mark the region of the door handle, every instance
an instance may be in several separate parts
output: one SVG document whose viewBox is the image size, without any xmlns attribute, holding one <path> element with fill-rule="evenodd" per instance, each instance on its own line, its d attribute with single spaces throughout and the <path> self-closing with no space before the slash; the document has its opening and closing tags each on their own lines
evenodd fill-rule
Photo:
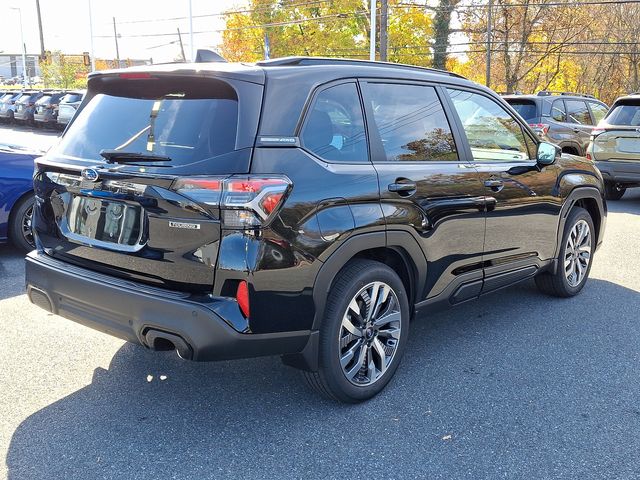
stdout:
<svg viewBox="0 0 640 480">
<path fill-rule="evenodd" d="M 484 186 L 492 189 L 493 191 L 498 192 L 503 189 L 504 185 L 503 181 L 499 179 L 489 179 L 484 181 Z"/>
<path fill-rule="evenodd" d="M 409 195 L 415 192 L 417 187 L 415 182 L 403 182 L 401 183 L 397 181 L 388 185 L 388 190 L 391 192 L 395 192 L 401 195 Z"/>
</svg>

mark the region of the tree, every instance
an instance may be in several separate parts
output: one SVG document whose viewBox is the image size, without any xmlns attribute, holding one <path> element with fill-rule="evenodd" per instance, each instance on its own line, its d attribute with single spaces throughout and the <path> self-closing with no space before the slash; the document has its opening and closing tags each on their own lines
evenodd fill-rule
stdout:
<svg viewBox="0 0 640 480">
<path fill-rule="evenodd" d="M 370 25 L 369 16 L 369 2 L 365 0 L 333 0 L 325 2 L 301 2 L 297 0 L 251 0 L 249 7 L 239 12 L 227 14 L 221 54 L 230 61 L 254 61 L 262 59 L 268 42 L 271 57 L 298 55 L 361 58 L 368 59 Z M 390 61 L 425 65 L 431 63 L 427 52 L 432 35 L 431 18 L 423 11 L 411 7 L 401 0 L 390 0 L 388 57 Z"/>
<path fill-rule="evenodd" d="M 82 88 L 86 87 L 86 77 L 89 69 L 84 64 L 81 56 L 65 56 L 58 51 L 49 56 L 40 64 L 43 80 L 45 87 L 49 87 L 66 89 L 75 88 Z"/>
</svg>

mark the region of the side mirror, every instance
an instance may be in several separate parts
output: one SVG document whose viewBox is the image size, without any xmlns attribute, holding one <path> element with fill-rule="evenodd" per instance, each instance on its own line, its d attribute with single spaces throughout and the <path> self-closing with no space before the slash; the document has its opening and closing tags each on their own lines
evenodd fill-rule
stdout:
<svg viewBox="0 0 640 480">
<path fill-rule="evenodd" d="M 537 155 L 537 160 L 538 164 L 543 165 L 550 165 L 554 163 L 556 159 L 559 154 L 559 148 L 553 144 L 545 142 L 541 142 L 538 146 Z"/>
</svg>

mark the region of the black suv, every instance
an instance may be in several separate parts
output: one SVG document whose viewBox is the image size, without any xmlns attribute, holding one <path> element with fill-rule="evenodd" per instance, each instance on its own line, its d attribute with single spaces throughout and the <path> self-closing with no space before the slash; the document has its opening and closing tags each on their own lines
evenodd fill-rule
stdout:
<svg viewBox="0 0 640 480">
<path fill-rule="evenodd" d="M 58 145 L 36 162 L 34 228 L 38 249 L 27 256 L 26 281 L 29 300 L 51 312 L 155 350 L 176 350 L 182 358 L 201 361 L 281 354 L 284 363 L 302 369 L 310 384 L 326 396 L 351 403 L 372 397 L 388 383 L 398 366 L 408 340 L 410 318 L 439 305 L 458 304 L 534 276 L 542 292 L 564 297 L 577 294 L 586 282 L 596 248 L 601 244 L 606 218 L 602 178 L 592 162 L 559 154 L 557 147 L 540 141 L 505 102 L 491 91 L 454 74 L 429 69 L 371 62 L 300 57 L 245 64 L 187 64 L 152 66 L 91 74 L 86 98 Z"/>
<path fill-rule="evenodd" d="M 585 156 L 590 139 L 591 131 L 606 114 L 608 109 L 607 105 L 599 101 L 592 96 L 568 92 L 541 91 L 534 95 L 504 95 L 503 97 L 529 124 L 536 133 L 544 139 L 559 145 L 563 153 Z"/>
</svg>

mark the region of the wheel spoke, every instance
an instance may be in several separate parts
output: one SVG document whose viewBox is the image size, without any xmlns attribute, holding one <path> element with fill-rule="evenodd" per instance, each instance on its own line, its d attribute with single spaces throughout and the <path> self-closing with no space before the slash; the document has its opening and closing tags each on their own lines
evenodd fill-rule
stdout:
<svg viewBox="0 0 640 480">
<path fill-rule="evenodd" d="M 375 320 L 373 323 L 374 328 L 379 329 L 379 328 L 391 323 L 399 323 L 401 319 L 401 313 L 397 311 L 388 313 Z"/>
<path fill-rule="evenodd" d="M 354 357 L 356 353 L 363 343 L 362 340 L 358 340 L 354 345 L 349 348 L 341 357 L 340 362 L 342 367 L 345 368 Z"/>
<path fill-rule="evenodd" d="M 381 375 L 386 371 L 387 363 L 387 356 L 385 352 L 384 347 L 380 341 L 377 337 L 373 342 L 372 345 L 380 360 L 380 364 L 379 369 Z"/>
<path fill-rule="evenodd" d="M 378 292 L 381 285 L 377 282 L 375 282 L 372 287 L 371 291 L 370 300 L 367 311 L 366 320 L 367 324 L 370 320 L 371 321 L 377 300 L 378 296 Z"/>
<path fill-rule="evenodd" d="M 353 335 L 357 337 L 362 337 L 362 333 L 361 329 L 354 325 L 348 314 L 347 314 L 343 320 L 342 327 L 346 330 Z"/>
<path fill-rule="evenodd" d="M 360 348 L 355 362 L 351 368 L 345 372 L 348 379 L 352 380 L 360 370 L 366 358 L 367 351 L 367 347 L 363 343 L 359 343 Z"/>
</svg>

